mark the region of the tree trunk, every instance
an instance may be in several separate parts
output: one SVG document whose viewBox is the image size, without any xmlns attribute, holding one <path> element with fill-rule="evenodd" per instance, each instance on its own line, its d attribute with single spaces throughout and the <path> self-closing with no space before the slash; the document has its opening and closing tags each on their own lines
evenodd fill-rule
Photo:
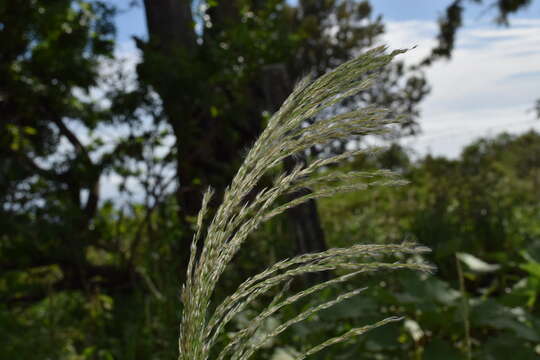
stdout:
<svg viewBox="0 0 540 360">
<path fill-rule="evenodd" d="M 171 55 L 177 47 L 182 47 L 192 51 L 196 45 L 196 38 L 193 26 L 193 19 L 191 11 L 191 0 L 145 0 L 144 3 L 149 37 L 151 42 L 161 48 L 161 50 Z"/>
<path fill-rule="evenodd" d="M 214 65 L 208 58 L 208 47 L 215 46 L 221 33 L 241 18 L 235 1 L 221 1 L 209 11 L 213 27 L 204 30 L 202 46 L 198 44 L 193 25 L 193 17 L 191 11 L 191 1 L 169 0 L 144 0 L 149 36 L 149 43 L 138 42 L 145 59 L 138 69 L 140 79 L 150 85 L 160 96 L 166 117 L 176 136 L 178 189 L 179 218 L 182 222 L 184 233 L 175 251 L 180 258 L 180 273 L 184 272 L 189 256 L 193 222 L 200 208 L 202 194 L 208 184 L 212 185 L 219 194 L 230 181 L 233 174 L 232 169 L 240 159 L 241 151 L 251 144 L 260 131 L 261 112 L 265 101 L 263 91 L 273 110 L 277 109 L 292 89 L 291 82 L 273 81 L 274 85 L 283 85 L 282 89 L 272 89 L 268 86 L 261 90 L 258 79 L 251 79 L 246 88 L 230 94 L 226 84 L 217 90 L 228 95 L 232 103 L 249 104 L 249 109 L 236 106 L 237 116 L 230 118 L 212 115 L 209 105 L 217 84 L 205 84 L 207 73 L 206 61 L 210 64 L 210 69 Z M 291 211 L 290 217 L 294 223 L 298 254 L 325 250 L 324 235 L 320 225 L 315 202 L 312 201 Z M 236 133 L 235 140 L 226 134 L 231 128 Z M 285 163 L 286 168 L 295 165 L 290 158 Z M 278 71 L 278 76 L 288 77 L 284 69 Z"/>
<path fill-rule="evenodd" d="M 194 221 L 200 209 L 203 193 L 210 184 L 216 191 L 216 200 L 230 181 L 236 164 L 241 157 L 241 151 L 252 142 L 260 131 L 260 100 L 254 100 L 252 108 L 243 110 L 245 114 L 235 114 L 244 122 L 211 113 L 214 93 L 227 94 L 231 104 L 236 100 L 235 96 L 245 99 L 250 99 L 255 96 L 249 88 L 242 95 L 230 94 L 227 84 L 210 83 L 206 78 L 210 78 L 215 65 L 209 57 L 209 47 L 216 46 L 214 37 L 218 37 L 220 30 L 226 28 L 226 24 L 239 17 L 238 12 L 232 1 L 224 1 L 210 9 L 213 27 L 204 31 L 203 44 L 199 44 L 193 27 L 194 21 L 191 11 L 191 1 L 171 0 L 145 0 L 145 5 L 149 37 L 149 42 L 145 43 L 139 40 L 137 45 L 143 50 L 144 60 L 138 69 L 139 78 L 153 88 L 161 98 L 165 115 L 173 130 L 176 140 L 176 153 L 178 189 L 176 194 L 183 234 L 174 250 L 180 260 L 178 272 L 183 274 L 187 265 L 193 232 Z"/>
<path fill-rule="evenodd" d="M 138 46 L 143 52 L 144 60 L 138 69 L 139 79 L 151 86 L 159 95 L 162 101 L 164 113 L 173 130 L 176 140 L 176 153 L 178 189 L 176 195 L 179 208 L 179 219 L 182 225 L 183 234 L 174 245 L 174 251 L 179 260 L 179 271 L 182 277 L 188 262 L 192 232 L 193 219 L 199 210 L 203 188 L 203 184 L 197 180 L 196 167 L 202 165 L 196 155 L 197 133 L 194 122 L 197 116 L 197 108 L 186 92 L 177 89 L 186 89 L 197 85 L 190 83 L 189 74 L 179 74 L 177 69 L 182 62 L 194 62 L 196 58 L 197 46 L 190 0 L 144 0 L 149 40 L 146 44 L 138 39 Z"/>
</svg>

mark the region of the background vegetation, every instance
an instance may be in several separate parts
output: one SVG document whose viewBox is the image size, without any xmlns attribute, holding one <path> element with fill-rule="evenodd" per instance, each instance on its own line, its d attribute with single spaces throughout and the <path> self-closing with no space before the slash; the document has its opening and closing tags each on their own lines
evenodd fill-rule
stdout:
<svg viewBox="0 0 540 360">
<path fill-rule="evenodd" d="M 0 350 L 8 359 L 165 359 L 176 358 L 180 315 L 179 287 L 187 264 L 189 244 L 203 189 L 210 183 L 217 189 L 217 198 L 238 167 L 247 148 L 302 74 L 311 71 L 318 75 L 379 42 L 385 24 L 373 15 L 368 1 L 298 1 L 294 7 L 284 1 L 181 1 L 155 0 L 143 2 L 148 20 L 148 39 L 136 39 L 142 58 L 135 74 L 126 72 L 114 54 L 116 9 L 107 1 L 37 0 L 19 2 L 0 0 L 0 309 Z M 533 132 L 518 136 L 502 135 L 472 143 L 457 160 L 429 157 L 417 159 L 395 143 L 385 151 L 345 164 L 346 170 L 393 169 L 412 182 L 404 188 L 378 189 L 306 204 L 263 226 L 237 257 L 216 292 L 219 300 L 245 278 L 284 257 L 362 242 L 383 244 L 413 240 L 433 248 L 430 258 L 439 271 L 430 277 L 413 273 L 389 273 L 361 278 L 350 287 L 370 286 L 366 292 L 289 330 L 256 356 L 261 359 L 286 359 L 322 340 L 392 314 L 403 314 L 407 318 L 315 355 L 316 359 L 537 359 L 540 349 L 540 316 L 537 303 L 540 286 L 540 227 L 539 223 L 540 135 Z M 389 107 L 390 116 L 407 116 L 407 120 L 385 142 L 418 132 L 419 104 L 430 89 L 421 70 L 439 58 L 449 56 L 467 1 L 450 1 L 446 16 L 441 17 L 440 45 L 424 63 L 411 68 L 398 63 L 386 69 L 373 89 L 343 103 L 343 107 L 374 105 Z M 364 141 L 359 137 L 310 149 L 299 161 L 342 153 L 347 148 L 364 146 Z M 531 1 L 500 1 L 494 10 L 501 21 Z M 303 303 L 267 321 L 268 330 L 310 304 Z M 102 183 L 117 183 L 113 200 L 105 196 Z M 250 311 L 236 319 L 230 330 L 249 320 Z M 298 288 L 317 279 L 307 278 L 291 285 Z M 348 289 L 328 289 L 323 298 Z M 287 159 L 282 166 L 290 169 L 295 160 Z"/>
</svg>

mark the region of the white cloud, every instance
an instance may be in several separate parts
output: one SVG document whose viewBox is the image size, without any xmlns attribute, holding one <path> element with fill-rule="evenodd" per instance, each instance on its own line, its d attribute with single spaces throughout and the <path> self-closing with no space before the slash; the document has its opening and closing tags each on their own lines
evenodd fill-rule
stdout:
<svg viewBox="0 0 540 360">
<path fill-rule="evenodd" d="M 463 147 L 468 145 L 479 137 L 492 137 L 504 131 L 517 134 L 525 132 L 533 128 L 540 132 L 540 122 L 532 117 L 530 113 L 523 109 L 523 106 L 512 106 L 499 109 L 485 109 L 455 110 L 435 115 L 430 120 L 422 121 L 423 132 L 419 137 L 407 139 L 403 142 L 410 146 L 420 155 L 430 153 L 434 155 L 442 155 L 452 158 L 459 156 Z"/>
<path fill-rule="evenodd" d="M 534 125 L 533 114 L 527 111 L 540 96 L 540 43 L 537 38 L 540 31 L 540 19 L 516 19 L 509 28 L 497 27 L 491 23 L 469 24 L 458 33 L 456 48 L 450 61 L 438 61 L 425 71 L 433 91 L 422 104 L 422 117 L 420 122 L 425 134 L 417 139 L 407 141 L 421 154 L 428 152 L 438 155 L 458 156 L 462 147 L 478 137 L 493 135 L 502 131 L 515 132 L 526 131 Z M 387 26 L 386 42 L 393 48 L 402 48 L 417 44 L 418 48 L 404 55 L 406 63 L 414 63 L 424 58 L 434 45 L 438 26 L 431 21 L 389 22 Z"/>
</svg>

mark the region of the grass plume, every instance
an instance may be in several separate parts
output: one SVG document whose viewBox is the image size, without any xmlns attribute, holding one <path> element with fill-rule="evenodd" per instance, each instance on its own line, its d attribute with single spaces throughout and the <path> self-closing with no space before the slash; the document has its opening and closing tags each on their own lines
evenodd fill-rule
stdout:
<svg viewBox="0 0 540 360">
<path fill-rule="evenodd" d="M 368 107 L 329 117 L 306 127 L 302 126 L 307 119 L 312 118 L 325 109 L 340 102 L 346 98 L 368 88 L 375 78 L 376 70 L 388 64 L 401 50 L 386 54 L 384 47 L 379 47 L 345 63 L 317 79 L 306 78 L 300 82 L 282 106 L 270 119 L 267 126 L 248 153 L 232 182 L 224 191 L 223 200 L 205 229 L 203 223 L 213 191 L 209 190 L 204 196 L 197 223 L 197 230 L 192 244 L 186 282 L 183 286 L 181 298 L 184 306 L 179 342 L 180 360 L 207 360 L 220 335 L 228 323 L 258 297 L 277 287 L 283 288 L 270 304 L 263 310 L 221 350 L 217 359 L 247 360 L 270 338 L 278 335 L 289 327 L 320 311 L 358 294 L 362 289 L 355 290 L 307 310 L 280 325 L 261 339 L 255 339 L 254 334 L 267 318 L 284 307 L 335 284 L 342 283 L 360 274 L 385 269 L 407 269 L 430 271 L 431 267 L 421 262 L 407 261 L 386 263 L 370 261 L 374 255 L 414 255 L 426 252 L 427 248 L 411 243 L 384 245 L 360 245 L 303 255 L 278 262 L 262 272 L 246 280 L 209 315 L 213 291 L 225 269 L 251 233 L 264 222 L 308 200 L 331 196 L 338 193 L 362 190 L 376 186 L 396 186 L 404 183 L 396 174 L 385 170 L 366 172 L 330 173 L 318 177 L 321 169 L 367 151 L 359 150 L 316 160 L 304 167 L 298 166 L 288 173 L 283 173 L 275 179 L 272 186 L 262 189 L 254 196 L 249 196 L 269 169 L 279 166 L 284 158 L 304 151 L 315 145 L 348 138 L 352 135 L 367 135 L 388 131 L 388 124 L 396 122 L 388 119 L 386 110 Z M 288 294 L 289 282 L 298 275 L 336 269 L 344 270 L 344 274 L 310 287 L 295 294 Z M 301 354 L 297 359 L 303 359 L 333 344 L 341 342 L 400 318 L 390 317 L 371 325 L 353 329 L 338 337 L 330 339 Z M 292 199 L 285 196 L 305 187 L 312 189 L 311 193 Z M 204 235 L 204 244 L 197 257 L 198 242 Z"/>
</svg>

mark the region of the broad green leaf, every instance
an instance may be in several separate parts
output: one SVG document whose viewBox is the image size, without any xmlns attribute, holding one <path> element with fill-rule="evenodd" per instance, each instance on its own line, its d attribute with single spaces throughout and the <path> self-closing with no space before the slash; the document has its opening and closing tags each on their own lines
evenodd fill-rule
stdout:
<svg viewBox="0 0 540 360">
<path fill-rule="evenodd" d="M 531 275 L 535 277 L 540 278 L 540 263 L 535 262 L 532 262 L 528 263 L 520 265 L 520 268 L 526 271 Z"/>
<path fill-rule="evenodd" d="M 474 358 L 490 360 L 506 360 L 510 359 L 521 360 L 537 360 L 538 356 L 533 348 L 529 345 L 523 342 L 524 341 L 509 334 L 505 334 L 495 337 L 490 337 L 482 346 L 479 354 L 472 357 Z"/>
<path fill-rule="evenodd" d="M 534 329 L 519 320 L 520 317 L 518 313 L 512 313 L 510 309 L 498 303 L 493 299 L 489 299 L 481 303 L 474 305 L 471 309 L 471 323 L 473 327 L 492 327 L 501 330 L 508 330 L 514 333 L 518 337 L 524 340 L 533 341 L 540 341 L 540 334 Z"/>
<path fill-rule="evenodd" d="M 494 272 L 500 269 L 501 266 L 497 264 L 491 264 L 487 263 L 480 259 L 470 254 L 466 253 L 457 253 L 456 257 L 461 261 L 472 271 L 478 273 L 485 273 Z"/>
</svg>

